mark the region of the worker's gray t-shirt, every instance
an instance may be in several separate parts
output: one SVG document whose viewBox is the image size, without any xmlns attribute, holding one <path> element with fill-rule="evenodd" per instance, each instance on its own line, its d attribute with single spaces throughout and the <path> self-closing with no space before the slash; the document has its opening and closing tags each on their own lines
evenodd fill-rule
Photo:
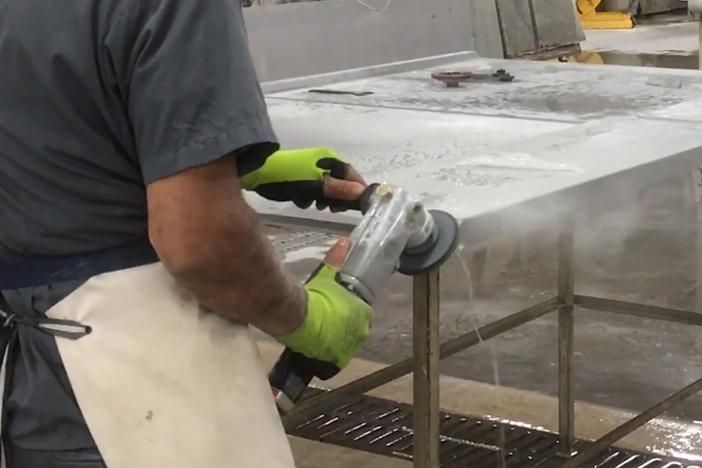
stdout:
<svg viewBox="0 0 702 468">
<path fill-rule="evenodd" d="M 236 151 L 240 172 L 255 168 L 277 147 L 251 60 L 239 0 L 0 0 L 0 260 L 17 256 L 62 255 L 86 253 L 148 240 L 145 184 Z M 9 441 L 21 447 L 44 450 L 62 450 L 86 447 L 92 444 L 60 363 L 53 338 L 40 332 L 20 330 L 13 384 L 7 400 Z M 62 284 L 17 291 L 0 291 L 0 308 L 19 315 L 40 315 L 74 286 Z"/>
<path fill-rule="evenodd" d="M 0 259 L 13 256 L 60 255 L 90 252 L 126 244 L 142 242 L 147 238 L 145 184 L 248 146 L 238 158 L 239 167 L 256 166 L 274 149 L 274 137 L 248 49 L 246 32 L 239 0 L 0 0 Z"/>
</svg>

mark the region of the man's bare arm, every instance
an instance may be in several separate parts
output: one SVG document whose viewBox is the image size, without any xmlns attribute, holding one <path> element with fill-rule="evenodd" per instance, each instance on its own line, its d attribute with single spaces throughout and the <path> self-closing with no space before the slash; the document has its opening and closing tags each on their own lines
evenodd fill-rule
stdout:
<svg viewBox="0 0 702 468">
<path fill-rule="evenodd" d="M 268 240 L 263 234 L 257 222 L 255 213 L 244 200 L 236 171 L 234 156 L 226 156 L 218 160 L 151 183 L 147 188 L 149 227 L 150 240 L 163 263 L 180 284 L 203 304 L 217 313 L 233 320 L 248 323 L 274 336 L 286 334 L 296 329 L 303 323 L 306 309 L 306 295 L 302 286 L 293 282 L 283 271 Z"/>
</svg>

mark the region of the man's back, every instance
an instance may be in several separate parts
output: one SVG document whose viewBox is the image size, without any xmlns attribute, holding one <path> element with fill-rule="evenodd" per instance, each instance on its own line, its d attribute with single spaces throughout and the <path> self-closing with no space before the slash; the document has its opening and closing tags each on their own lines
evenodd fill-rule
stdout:
<svg viewBox="0 0 702 468">
<path fill-rule="evenodd" d="M 0 0 L 0 62 L 4 71 L 0 74 L 0 217 L 3 221 L 0 233 L 0 258 L 17 255 L 63 255 L 97 250 L 145 239 L 144 189 L 127 114 L 105 42 L 124 2 L 117 0 L 71 0 L 59 2 L 47 0 Z"/>
<path fill-rule="evenodd" d="M 0 0 L 0 220 L 0 257 L 81 254 L 147 241 L 145 184 L 210 161 L 234 149 L 242 149 L 236 164 L 256 168 L 273 149 L 273 134 L 247 46 L 246 32 L 239 0 Z"/>
</svg>

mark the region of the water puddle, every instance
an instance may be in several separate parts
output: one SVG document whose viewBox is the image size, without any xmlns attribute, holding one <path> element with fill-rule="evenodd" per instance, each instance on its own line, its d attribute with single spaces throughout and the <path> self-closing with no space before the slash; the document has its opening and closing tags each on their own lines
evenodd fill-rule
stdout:
<svg viewBox="0 0 702 468">
<path fill-rule="evenodd" d="M 490 351 L 494 384 L 497 387 L 501 386 L 498 357 L 497 352 L 492 341 L 488 342 L 484 341 L 480 333 L 480 325 L 476 309 L 470 309 L 470 314 L 473 324 L 480 345 L 485 347 Z M 464 245 L 459 245 L 456 252 L 458 260 L 466 276 L 468 289 L 468 298 L 471 302 L 474 297 L 474 288 L 472 275 L 463 255 Z M 504 426 L 500 426 L 500 431 L 497 456 L 498 468 L 506 468 L 506 438 Z M 497 400 L 497 407 L 502 406 L 502 402 Z M 499 393 L 497 398 L 499 399 Z"/>
</svg>

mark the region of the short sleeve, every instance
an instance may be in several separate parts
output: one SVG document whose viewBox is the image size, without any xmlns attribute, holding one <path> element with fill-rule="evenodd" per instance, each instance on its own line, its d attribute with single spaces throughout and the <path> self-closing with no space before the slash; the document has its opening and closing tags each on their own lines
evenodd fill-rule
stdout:
<svg viewBox="0 0 702 468">
<path fill-rule="evenodd" d="M 121 11 L 116 14 L 105 41 L 114 73 L 116 90 L 125 107 L 133 132 L 134 142 L 145 183 L 212 161 L 232 152 L 236 152 L 240 173 L 258 168 L 277 146 L 249 49 L 240 0 L 133 0 Z"/>
</svg>

